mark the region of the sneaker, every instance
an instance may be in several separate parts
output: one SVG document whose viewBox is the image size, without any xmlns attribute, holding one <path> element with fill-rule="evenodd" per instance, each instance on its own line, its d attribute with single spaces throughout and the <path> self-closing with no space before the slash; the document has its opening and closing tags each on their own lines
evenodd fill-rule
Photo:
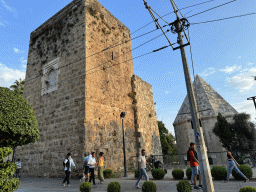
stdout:
<svg viewBox="0 0 256 192">
<path fill-rule="evenodd" d="M 97 185 L 95 184 L 93 184 L 93 187 L 97 187 Z"/>
<path fill-rule="evenodd" d="M 64 188 L 65 187 L 65 183 L 63 183 Z"/>
<path fill-rule="evenodd" d="M 199 185 L 200 188 L 202 188 L 202 185 Z"/>
<path fill-rule="evenodd" d="M 70 184 L 68 184 L 68 187 L 70 187 Z"/>
<path fill-rule="evenodd" d="M 190 185 L 194 185 L 194 183 L 190 183 Z"/>
<path fill-rule="evenodd" d="M 140 189 L 141 187 L 140 186 L 136 186 L 136 188 Z"/>
<path fill-rule="evenodd" d="M 227 183 L 228 183 L 228 180 L 222 180 L 222 182 Z"/>
<path fill-rule="evenodd" d="M 248 182 L 250 180 L 248 178 L 244 180 L 244 182 Z"/>
<path fill-rule="evenodd" d="M 201 189 L 201 187 L 197 186 L 198 187 L 194 187 L 194 189 Z"/>
</svg>

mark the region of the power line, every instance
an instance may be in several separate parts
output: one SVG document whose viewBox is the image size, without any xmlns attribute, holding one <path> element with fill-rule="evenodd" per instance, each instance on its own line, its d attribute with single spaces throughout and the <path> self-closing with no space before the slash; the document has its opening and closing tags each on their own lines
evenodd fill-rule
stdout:
<svg viewBox="0 0 256 192">
<path fill-rule="evenodd" d="M 123 63 L 127 62 L 131 60 L 134 60 L 140 57 L 142 57 L 149 54 L 153 53 L 155 53 L 151 51 L 151 52 L 146 53 L 141 55 L 128 60 L 115 64 L 114 64 L 110 66 L 106 67 L 107 68 L 113 67 L 113 66 L 122 64 Z M 99 69 L 99 70 L 91 72 L 92 73 L 86 74 L 85 75 L 85 80 L 87 77 L 87 75 L 98 72 L 99 71 L 103 70 L 104 69 Z M 77 77 L 77 75 L 76 77 L 68 79 L 66 80 L 71 80 L 79 77 Z M 58 83 L 56 84 L 60 84 L 62 83 Z M 40 89 L 44 89 L 46 88 L 42 88 Z M 76 62 L 78 62 L 77 60 Z"/>
<path fill-rule="evenodd" d="M 199 24 L 212 22 L 224 20 L 234 18 L 246 16 L 256 14 L 256 12 L 252 13 L 241 15 L 229 17 L 220 19 L 207 21 L 203 22 L 195 23 L 191 23 L 189 24 L 194 25 Z"/>
<path fill-rule="evenodd" d="M 126 41 L 121 43 L 121 44 L 116 45 L 119 41 L 120 42 L 119 40 L 117 43 L 113 44 L 110 46 L 106 48 L 101 51 L 87 57 L 83 58 L 84 59 L 85 59 L 94 55 L 101 53 L 106 50 L 113 48 L 120 45 L 126 42 Z M 182 8 L 179 10 L 183 9 L 185 9 L 189 8 L 203 4 L 214 1 L 216 0 L 210 0 L 205 2 L 200 3 L 190 6 Z M 136 37 L 128 41 L 130 41 L 136 39 L 145 35 L 153 32 L 159 29 L 156 29 L 151 31 Z M 145 27 L 153 22 L 155 21 L 153 21 L 149 23 L 139 29 L 132 33 L 133 34 L 138 31 Z M 175 12 L 171 12 L 167 14 L 161 17 L 164 17 L 172 13 L 173 13 Z M 169 25 L 167 25 L 162 26 L 165 27 Z M 28 81 L 32 80 L 31 78 L 30 80 L 26 80 Z M 71 65 L 69 64 L 70 65 L 65 65 L 67 66 Z M 34 77 L 33 79 L 35 79 Z M 114 45 L 116 46 L 113 46 Z"/>
<path fill-rule="evenodd" d="M 114 59 L 115 59 L 124 55 L 132 51 L 133 50 L 134 50 L 144 45 L 157 38 L 163 35 L 162 33 L 161 35 L 159 35 L 148 41 L 144 43 L 129 51 L 126 51 L 128 52 L 122 54 L 117 57 L 113 58 Z M 85 57 L 83 57 L 83 58 L 73 62 L 73 63 L 68 64 L 58 68 L 55 70 L 58 70 L 64 67 L 66 67 L 73 64 L 85 59 L 87 58 Z M 97 66 L 86 71 L 85 73 L 91 70 L 103 65 L 104 64 L 109 62 L 113 60 L 109 60 L 109 61 L 103 63 Z M 43 75 L 38 75 L 34 78 L 31 78 L 25 81 L 27 82 L 35 79 Z M 166 33 L 170 31 L 168 29 Z"/>
<path fill-rule="evenodd" d="M 238 0 L 233 0 L 231 1 L 230 1 L 226 3 L 219 5 L 210 9 L 208 9 L 204 11 L 198 13 L 190 16 L 188 17 L 186 18 L 188 18 L 201 14 L 214 9 L 217 8 L 218 8 L 222 6 L 226 5 L 233 2 L 237 1 Z"/>
<path fill-rule="evenodd" d="M 116 46 L 117 43 L 122 41 L 123 39 L 114 44 L 113 44 L 110 46 L 106 48 L 99 52 L 93 54 L 85 58 L 88 58 L 97 54 L 102 53 L 102 52 L 115 47 L 123 44 L 129 41 L 131 41 L 143 36 L 153 32 L 159 29 L 154 29 L 156 30 L 153 30 L 149 32 L 145 33 L 130 40 L 125 41 L 117 45 Z"/>
<path fill-rule="evenodd" d="M 108 50 L 106 49 L 110 49 L 114 47 L 119 46 L 114 44 L 120 43 L 118 42 L 120 42 L 119 40 L 117 43 L 113 44 L 99 52 L 98 52 L 87 57 L 85 58 L 87 58 L 100 53 L 103 51 Z M 216 0 L 210 0 L 208 1 L 207 1 L 193 5 L 186 7 L 180 9 L 180 10 L 189 8 L 193 7 L 207 3 L 214 1 Z M 142 29 L 150 24 L 154 22 L 155 21 L 153 21 L 149 23 L 140 28 L 132 33 L 131 34 L 131 35 Z M 142 35 L 134 38 L 130 40 L 128 41 L 130 41 L 145 35 L 157 30 L 159 29 L 156 29 L 152 31 Z M 161 17 L 164 17 L 172 13 L 173 13 L 175 12 L 171 12 L 167 14 Z M 118 44 L 120 45 L 123 44 L 122 42 L 121 44 Z M 162 18 L 160 17 L 156 19 Z M 121 42 L 123 40 L 122 38 Z M 164 27 L 167 25 L 163 26 Z M 112 46 L 114 45 L 115 45 L 116 46 Z"/>
<path fill-rule="evenodd" d="M 102 52 L 115 47 L 123 44 L 127 42 L 127 41 L 125 41 L 117 45 L 117 43 L 121 42 L 123 39 L 113 44 L 99 52 L 93 54 L 85 58 L 88 58 L 92 56 L 96 55 Z M 186 18 L 194 17 L 192 16 L 198 15 L 211 10 L 222 6 L 233 2 L 238 0 L 233 0 L 229 2 L 228 2 L 212 8 L 199 13 L 193 15 Z M 214 1 L 216 0 L 211 0 L 209 1 L 208 1 L 197 4 L 183 8 L 179 9 L 180 10 L 189 8 L 203 4 Z M 150 33 L 154 32 L 155 31 L 159 29 L 154 29 L 156 30 L 153 30 L 147 33 L 141 35 L 130 40 L 127 40 L 130 41 L 131 41 L 138 38 Z M 132 33 L 130 34 L 133 34 L 138 31 L 150 24 L 154 22 L 155 21 L 153 21 L 149 23 Z M 172 13 L 173 13 L 175 12 L 171 12 L 161 17 L 157 14 L 160 17 L 156 19 L 160 19 L 159 18 L 163 19 L 162 17 L 164 17 Z M 162 26 L 165 27 L 169 25 L 167 25 Z M 126 36 L 125 38 L 127 38 Z"/>
<path fill-rule="evenodd" d="M 210 0 L 208 1 L 207 1 L 200 3 L 190 6 L 182 8 L 180 10 L 189 8 L 200 5 L 210 2 L 214 1 L 216 0 Z M 57 68 L 59 69 L 70 65 L 77 62 L 87 58 L 90 57 L 90 56 L 86 57 L 85 57 L 79 60 L 64 66 Z M 153 32 L 157 30 L 156 28 L 155 30 L 153 30 L 149 32 L 139 36 L 132 39 L 133 40 L 140 37 Z M 145 27 L 146 26 L 152 23 L 153 22 L 155 21 L 153 21 L 149 23 L 132 33 L 133 34 L 138 31 Z M 40 75 L 37 76 L 37 77 L 29 79 L 30 80 L 26 80 L 27 82 L 34 79 L 38 78 Z M 113 44 L 109 47 L 103 50 L 106 50 L 110 48 L 114 48 L 111 46 L 116 44 L 117 43 Z M 161 17 L 164 17 L 172 13 L 173 13 L 175 12 L 171 12 L 167 14 Z M 149 41 L 145 43 L 135 48 L 135 49 L 149 42 Z M 94 55 L 101 53 L 103 51 L 93 54 Z M 125 53 L 121 55 L 123 55 L 127 53 L 129 52 L 127 52 Z M 164 25 L 166 26 L 162 26 L 165 27 L 169 25 Z M 156 37 L 157 38 L 160 36 Z M 129 51 L 130 52 L 133 50 Z M 118 58 L 117 56 L 116 58 Z M 92 70 L 91 68 L 90 70 Z"/>
<path fill-rule="evenodd" d="M 119 57 L 124 55 L 132 51 L 133 50 L 134 50 L 144 45 L 157 38 L 158 38 L 164 34 L 160 34 L 162 35 L 159 35 L 148 41 L 144 43 L 129 51 L 120 55 L 119 56 L 114 58 L 114 59 L 119 58 Z M 94 69 L 98 67 L 103 65 L 104 64 L 108 63 L 109 62 L 113 60 L 109 60 L 109 61 L 103 63 L 97 66 L 86 71 L 86 72 Z M 167 29 L 166 33 L 169 32 Z"/>
</svg>

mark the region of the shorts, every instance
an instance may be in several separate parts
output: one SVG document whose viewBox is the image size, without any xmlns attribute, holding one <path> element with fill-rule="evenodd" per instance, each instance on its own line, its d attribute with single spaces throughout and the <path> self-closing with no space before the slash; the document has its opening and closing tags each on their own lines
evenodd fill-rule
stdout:
<svg viewBox="0 0 256 192">
<path fill-rule="evenodd" d="M 194 172 L 195 175 L 200 175 L 200 173 L 199 166 L 193 166 L 191 167 L 193 172 Z"/>
<path fill-rule="evenodd" d="M 86 174 L 90 173 L 89 166 L 85 166 L 85 174 Z"/>
</svg>

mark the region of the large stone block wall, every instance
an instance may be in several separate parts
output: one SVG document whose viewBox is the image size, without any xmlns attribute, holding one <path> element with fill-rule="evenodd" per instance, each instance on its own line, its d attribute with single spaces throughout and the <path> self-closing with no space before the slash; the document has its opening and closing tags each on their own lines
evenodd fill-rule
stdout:
<svg viewBox="0 0 256 192">
<path fill-rule="evenodd" d="M 122 121 L 119 115 L 122 111 L 126 112 L 124 123 L 127 165 L 128 169 L 134 169 L 136 161 L 134 159 L 138 152 L 138 134 L 133 106 L 133 99 L 127 95 L 133 91 L 133 68 L 130 35 L 130 31 L 97 1 L 75 0 L 69 4 L 31 33 L 24 91 L 24 98 L 30 103 L 37 117 L 39 128 L 39 142 L 17 148 L 16 157 L 22 160 L 22 176 L 63 176 L 63 168 L 62 161 L 67 153 L 71 152 L 75 163 L 78 168 L 82 168 L 83 162 L 83 155 L 85 151 L 96 151 L 96 158 L 101 150 L 105 154 L 105 168 L 111 168 L 115 171 L 123 169 Z M 161 153 L 161 148 L 152 93 L 152 86 L 136 77 L 138 89 L 140 107 L 137 115 L 141 121 L 139 125 L 141 130 L 141 139 L 142 146 L 151 153 L 157 154 Z M 54 90 L 47 89 L 47 82 L 55 85 Z M 50 79 L 53 70 L 57 75 Z M 47 66 L 53 63 L 52 68 Z M 152 117 L 147 116 L 151 113 Z"/>
<path fill-rule="evenodd" d="M 146 151 L 148 156 L 149 155 L 151 154 L 155 155 L 162 155 L 162 151 L 159 132 L 156 114 L 154 104 L 152 85 L 151 85 L 144 81 L 142 79 L 135 75 L 134 78 L 134 83 L 137 103 L 136 103 L 138 114 L 138 128 L 139 152 L 143 147 Z M 163 158 L 159 156 L 158 159 L 162 159 Z"/>
<path fill-rule="evenodd" d="M 133 68 L 131 47 L 130 34 L 130 30 L 117 19 L 97 1 L 88 1 L 86 4 L 87 8 L 86 15 L 86 72 L 86 84 L 85 93 L 86 97 L 85 110 L 85 114 L 86 120 L 84 124 L 85 128 L 85 146 L 86 150 L 95 151 L 97 156 L 100 151 L 105 152 L 105 168 L 111 168 L 115 171 L 123 169 L 123 143 L 122 122 L 120 115 L 122 111 L 126 112 L 124 123 L 126 150 L 126 156 L 128 168 L 134 168 L 134 163 L 131 157 L 136 155 L 136 142 L 134 126 L 134 114 L 131 107 L 132 103 L 132 99 L 127 95 L 132 91 L 131 82 L 131 78 L 133 74 Z M 130 59 L 127 63 L 125 61 Z M 127 54 L 121 55 L 126 52 Z M 92 54 L 99 53 L 95 55 Z"/>
<path fill-rule="evenodd" d="M 37 143 L 19 147 L 17 149 L 16 157 L 22 159 L 22 175 L 39 176 L 51 176 L 51 174 L 62 176 L 63 172 L 62 162 L 64 157 L 68 152 L 72 153 L 75 163 L 82 166 L 82 157 L 84 150 L 84 126 L 83 126 L 85 114 L 85 43 L 84 28 L 85 24 L 84 7 L 84 0 L 79 1 L 73 1 L 31 33 L 28 58 L 24 93 L 24 97 L 31 105 L 37 117 L 39 128 L 39 139 Z M 43 68 L 47 63 L 59 57 L 58 67 L 57 90 L 41 95 L 43 86 L 42 79 Z"/>
<path fill-rule="evenodd" d="M 216 122 L 217 122 L 217 118 L 214 116 L 210 117 L 207 117 L 201 118 L 201 122 L 203 130 L 204 138 L 207 149 L 208 157 L 212 157 L 213 165 L 226 165 L 226 159 L 227 159 L 226 155 L 225 150 L 222 146 L 221 141 L 220 143 L 219 139 L 212 131 Z M 191 119 L 182 122 L 178 124 L 174 125 L 177 144 L 177 148 L 178 154 L 185 154 L 180 156 L 179 157 L 180 164 L 185 164 L 185 160 L 187 151 L 191 142 L 195 142 L 194 129 L 192 129 L 191 124 Z M 229 123 L 233 122 L 232 116 L 228 115 L 224 116 Z M 217 152 L 223 152 L 221 153 L 215 153 Z"/>
</svg>

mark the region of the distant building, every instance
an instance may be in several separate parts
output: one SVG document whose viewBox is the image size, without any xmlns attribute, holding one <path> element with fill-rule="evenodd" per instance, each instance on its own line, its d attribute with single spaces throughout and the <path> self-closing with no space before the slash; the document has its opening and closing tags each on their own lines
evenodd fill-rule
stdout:
<svg viewBox="0 0 256 192">
<path fill-rule="evenodd" d="M 201 125 L 203 129 L 204 138 L 207 149 L 208 156 L 210 164 L 217 165 L 226 164 L 226 153 L 214 153 L 225 151 L 218 137 L 214 135 L 212 131 L 217 120 L 218 113 L 220 113 L 226 118 L 228 122 L 233 122 L 233 115 L 239 113 L 224 99 L 208 84 L 198 75 L 197 75 L 193 83 L 194 91 L 197 98 L 198 107 L 199 107 Z M 173 124 L 177 143 L 178 154 L 185 154 L 182 156 L 180 156 L 180 163 L 184 164 L 188 163 L 185 160 L 187 156 L 186 155 L 190 142 L 195 142 L 194 130 L 192 128 L 190 107 L 187 95 L 179 111 Z"/>
</svg>

